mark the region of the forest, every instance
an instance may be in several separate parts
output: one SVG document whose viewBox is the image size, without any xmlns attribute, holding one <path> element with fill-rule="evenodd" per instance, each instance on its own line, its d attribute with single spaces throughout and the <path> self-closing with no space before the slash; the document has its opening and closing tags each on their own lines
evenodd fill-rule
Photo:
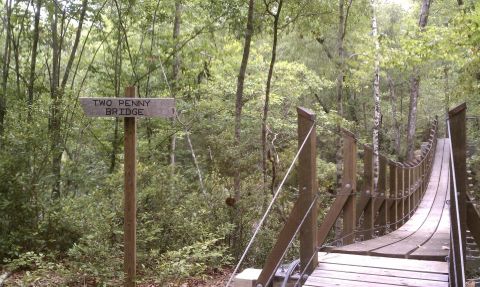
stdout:
<svg viewBox="0 0 480 287">
<path fill-rule="evenodd" d="M 443 127 L 446 111 L 465 101 L 470 115 L 480 114 L 480 0 L 79 0 L 0 0 L 0 72 L 0 285 L 11 286 L 121 286 L 123 278 L 123 228 L 124 140 L 123 117 L 92 118 L 85 115 L 78 99 L 85 97 L 124 97 L 126 87 L 137 86 L 139 98 L 175 98 L 177 114 L 173 119 L 143 118 L 137 122 L 137 279 L 138 286 L 208 286 L 213 278 L 229 276 L 247 244 L 297 151 L 297 106 L 306 107 L 316 113 L 318 193 L 326 195 L 319 203 L 320 215 L 324 212 L 339 182 L 339 128 L 354 132 L 360 141 L 396 160 L 412 159 L 424 136 L 423 132 L 437 116 Z M 293 175 L 287 180 L 270 216 L 242 266 L 261 267 L 298 194 L 298 183 Z M 473 158 L 471 164 L 480 169 L 480 158 Z"/>
</svg>

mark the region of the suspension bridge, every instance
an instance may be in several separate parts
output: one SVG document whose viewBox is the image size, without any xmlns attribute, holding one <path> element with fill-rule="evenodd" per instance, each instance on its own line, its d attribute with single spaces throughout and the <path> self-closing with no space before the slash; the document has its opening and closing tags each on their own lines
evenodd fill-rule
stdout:
<svg viewBox="0 0 480 287">
<path fill-rule="evenodd" d="M 380 153 L 377 184 L 374 188 L 374 154 L 370 145 L 360 145 L 353 133 L 343 130 L 343 166 L 341 186 L 323 219 L 319 220 L 316 163 L 316 124 L 314 112 L 298 107 L 298 151 L 292 163 L 240 259 L 227 285 L 236 287 L 297 286 L 315 287 L 344 286 L 415 286 L 420 287 L 465 286 L 465 268 L 467 237 L 480 246 L 480 216 L 466 190 L 467 184 L 466 153 L 466 105 L 462 104 L 449 111 L 445 123 L 445 138 L 439 135 L 439 122 L 435 119 L 427 129 L 420 151 L 412 161 L 395 162 Z M 281 230 L 274 245 L 261 269 L 247 269 L 239 273 L 240 267 L 296 162 L 300 194 L 284 226 Z M 299 259 L 287 264 L 282 262 L 297 235 L 300 243 Z"/>
</svg>

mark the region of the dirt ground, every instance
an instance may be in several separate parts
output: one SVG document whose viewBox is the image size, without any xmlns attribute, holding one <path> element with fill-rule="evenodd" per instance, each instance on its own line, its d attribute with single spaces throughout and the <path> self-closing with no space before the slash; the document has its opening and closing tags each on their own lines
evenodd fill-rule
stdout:
<svg viewBox="0 0 480 287">
<path fill-rule="evenodd" d="M 141 283 L 136 286 L 141 287 L 224 287 L 227 282 L 232 271 L 229 267 L 224 269 L 220 269 L 214 270 L 200 277 L 194 277 L 176 282 L 171 282 L 167 284 L 149 283 Z M 0 282 L 0 287 L 9 287 L 20 286 L 37 287 L 58 286 L 81 287 L 100 286 L 95 280 L 94 278 L 86 278 L 74 283 L 66 284 L 62 278 L 54 274 L 48 275 L 41 278 L 36 278 L 33 282 L 28 285 L 24 284 L 25 271 L 12 273 L 4 282 Z M 122 286 L 122 282 L 118 282 L 118 285 L 114 283 L 108 286 Z"/>
</svg>

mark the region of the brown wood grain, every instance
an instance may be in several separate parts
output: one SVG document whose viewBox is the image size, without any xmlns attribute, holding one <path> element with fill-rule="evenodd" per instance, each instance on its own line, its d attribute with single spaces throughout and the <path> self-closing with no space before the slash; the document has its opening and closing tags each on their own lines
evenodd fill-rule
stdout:
<svg viewBox="0 0 480 287">
<path fill-rule="evenodd" d="M 135 279 L 136 281 L 136 119 L 133 117 L 128 117 L 124 119 L 124 128 L 125 132 L 124 141 L 124 178 L 125 182 L 124 191 L 124 215 L 125 219 L 124 226 L 124 263 L 125 281 L 124 286 L 129 287 L 136 286 Z M 125 96 L 129 98 L 137 98 L 137 91 L 136 87 L 127 87 L 125 90 Z"/>
<path fill-rule="evenodd" d="M 344 165 L 342 179 L 342 189 L 345 190 L 351 187 L 352 191 L 356 192 L 356 167 L 357 151 L 356 140 L 354 136 L 348 132 L 344 132 L 343 138 L 344 140 L 343 156 L 344 160 Z M 354 242 L 355 238 L 354 232 L 356 227 L 356 195 L 349 195 L 345 203 L 343 210 L 343 229 L 342 236 L 344 244 L 350 244 Z"/>
</svg>

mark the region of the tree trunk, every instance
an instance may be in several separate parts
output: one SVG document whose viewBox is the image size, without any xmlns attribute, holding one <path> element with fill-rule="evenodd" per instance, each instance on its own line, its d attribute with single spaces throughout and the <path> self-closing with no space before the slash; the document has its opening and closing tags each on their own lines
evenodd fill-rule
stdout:
<svg viewBox="0 0 480 287">
<path fill-rule="evenodd" d="M 236 101 L 235 104 L 235 132 L 234 130 L 235 147 L 239 148 L 241 140 L 241 119 L 243 104 L 243 96 L 245 76 L 249 57 L 251 41 L 253 33 L 253 20 L 254 0 L 249 0 L 248 16 L 247 21 L 247 25 L 245 35 L 245 40 L 242 59 L 239 72 L 237 79 Z M 236 203 L 240 200 L 241 169 L 240 164 L 239 165 L 240 160 L 238 160 L 234 167 L 234 197 Z M 240 155 L 239 153 L 238 157 L 239 159 Z"/>
<path fill-rule="evenodd" d="M 411 84 L 410 99 L 409 112 L 407 130 L 407 142 L 406 157 L 408 160 L 412 160 L 414 156 L 415 140 L 416 125 L 417 115 L 417 106 L 419 94 L 420 81 L 420 77 L 418 67 L 414 67 L 412 76 L 410 80 Z M 418 24 L 421 32 L 423 31 L 427 24 L 428 20 L 430 6 L 433 0 L 423 0 L 422 2 L 421 11 Z"/>
<path fill-rule="evenodd" d="M 61 161 L 60 132 L 60 103 L 58 87 L 59 87 L 59 71 L 60 67 L 59 62 L 59 53 L 60 55 L 58 32 L 58 5 L 54 5 L 54 11 L 52 16 L 51 14 L 51 26 L 52 40 L 51 44 L 52 50 L 52 62 L 50 84 L 50 94 L 52 102 L 49 123 L 49 130 L 51 139 L 52 161 L 52 173 L 54 177 L 54 181 L 52 191 L 52 198 L 56 198 L 60 196 L 60 181 Z"/>
<path fill-rule="evenodd" d="M 445 100 L 445 114 L 448 114 L 449 109 L 450 105 L 450 101 L 449 84 L 449 79 L 448 74 L 449 70 L 448 66 L 445 66 L 444 69 L 444 74 L 445 84 L 444 88 Z"/>
<path fill-rule="evenodd" d="M 269 108 L 269 101 L 271 86 L 271 80 L 273 75 L 273 71 L 276 59 L 276 53 L 278 38 L 278 27 L 280 15 L 283 3 L 283 0 L 279 0 L 277 10 L 275 13 L 271 12 L 267 4 L 267 12 L 271 14 L 274 18 L 273 29 L 273 42 L 272 47 L 271 58 L 268 75 L 267 77 L 266 88 L 264 105 L 262 121 L 261 138 L 262 144 L 262 160 L 263 182 L 263 190 L 266 197 L 267 189 L 267 151 L 267 123 Z"/>
<path fill-rule="evenodd" d="M 338 74 L 336 80 L 336 94 L 337 112 L 339 116 L 343 118 L 344 114 L 343 107 L 344 71 L 345 61 L 344 40 L 345 40 L 347 24 L 350 8 L 352 4 L 352 0 L 349 1 L 345 9 L 345 0 L 339 0 L 338 13 L 339 11 L 339 19 L 337 37 L 337 66 Z M 336 176 L 337 188 L 339 188 L 342 174 L 343 163 L 342 144 L 342 136 L 340 136 L 340 127 L 338 124 L 337 129 L 337 133 L 338 135 L 335 140 L 336 150 Z"/>
<path fill-rule="evenodd" d="M 393 123 L 395 131 L 395 135 L 394 144 L 395 154 L 400 155 L 401 132 L 399 121 L 397 117 L 397 97 L 395 93 L 395 89 L 394 82 L 392 78 L 388 73 L 387 75 L 387 79 L 388 81 L 390 98 L 392 109 L 392 113 Z"/>
<path fill-rule="evenodd" d="M 118 27 L 117 44 L 115 51 L 114 70 L 115 68 L 114 75 L 114 79 L 115 97 L 120 97 L 121 85 L 121 81 L 122 65 L 123 61 L 122 54 L 123 51 L 122 46 L 122 36 L 121 27 Z M 119 119 L 115 117 L 114 129 L 114 133 L 112 143 L 112 148 L 110 165 L 109 172 L 112 173 L 114 172 L 116 165 L 116 156 L 120 142 L 119 141 L 118 131 L 119 123 Z"/>
<path fill-rule="evenodd" d="M 50 85 L 50 91 L 52 102 L 50 117 L 50 123 L 49 130 L 51 139 L 52 161 L 52 171 L 54 182 L 53 181 L 52 198 L 59 198 L 61 191 L 61 160 L 63 151 L 62 144 L 62 106 L 64 90 L 66 84 L 68 80 L 72 64 L 75 57 L 86 11 L 88 2 L 87 0 L 83 0 L 74 43 L 68 59 L 64 74 L 60 86 L 60 75 L 62 44 L 64 41 L 65 34 L 58 35 L 58 15 L 59 5 L 54 5 L 54 10 L 51 16 L 52 50 L 52 69 Z M 64 18 L 66 12 L 63 12 L 62 18 Z"/>
<path fill-rule="evenodd" d="M 370 4 L 372 11 L 372 34 L 374 39 L 375 45 L 374 77 L 373 86 L 374 109 L 373 128 L 372 132 L 373 142 L 373 177 L 374 187 L 373 189 L 375 195 L 378 190 L 379 166 L 379 136 L 381 120 L 380 103 L 380 45 L 378 37 L 378 31 L 376 15 L 376 5 L 375 0 L 371 0 Z"/>
<path fill-rule="evenodd" d="M 187 129 L 185 130 L 186 134 L 186 138 L 191 154 L 197 173 L 199 180 L 200 186 L 203 194 L 206 195 L 206 191 L 204 186 L 203 179 L 199 164 L 196 156 L 194 150 L 190 137 L 190 133 Z"/>
<path fill-rule="evenodd" d="M 28 120 L 31 120 L 32 117 L 31 112 L 34 96 L 34 84 L 35 80 L 36 62 L 38 49 L 39 35 L 39 27 L 40 15 L 42 0 L 37 0 L 35 15 L 34 21 L 33 42 L 31 55 L 30 68 L 30 73 L 29 77 L 28 90 L 27 102 L 28 108 Z"/>
<path fill-rule="evenodd" d="M 240 162 L 241 152 L 240 148 L 241 140 L 241 122 L 243 103 L 243 98 L 245 77 L 249 58 L 251 42 L 254 30 L 253 25 L 254 0 L 249 0 L 247 23 L 245 34 L 245 40 L 243 50 L 243 54 L 238 76 L 237 79 L 236 100 L 235 105 L 235 121 L 234 140 L 235 148 L 240 149 L 235 160 L 234 171 L 234 197 L 233 204 L 238 203 L 241 198 L 241 167 Z M 242 223 L 241 211 L 237 204 L 230 215 L 232 216 L 231 220 L 235 227 L 232 233 L 232 247 L 234 255 L 237 259 L 241 252 L 240 247 L 241 247 Z"/>
<path fill-rule="evenodd" d="M 344 66 L 345 60 L 344 41 L 346 34 L 346 29 L 348 18 L 348 16 L 352 2 L 352 0 L 349 1 L 345 10 L 345 0 L 339 0 L 339 8 L 337 40 L 337 44 L 336 46 L 338 59 L 336 61 L 338 73 L 336 80 L 336 94 L 337 112 L 339 116 L 343 118 L 343 100 L 344 78 Z M 340 124 L 337 124 L 337 134 L 335 140 L 335 148 L 336 152 L 335 156 L 336 166 L 336 192 L 340 194 L 342 171 L 343 173 L 343 154 L 342 150 L 343 146 L 343 138 L 341 135 Z M 335 235 L 336 239 L 341 237 L 343 225 L 342 219 L 338 219 L 335 225 Z"/>
<path fill-rule="evenodd" d="M 180 0 L 175 0 L 175 12 L 173 32 L 173 40 L 175 44 L 174 49 L 173 61 L 172 86 L 172 97 L 175 98 L 178 90 L 178 83 L 180 76 L 180 70 L 181 62 L 179 42 L 180 31 L 181 21 L 182 5 Z M 176 136 L 174 133 L 171 138 L 170 149 L 170 163 L 173 172 L 175 165 L 175 158 L 176 140 Z"/>
<path fill-rule="evenodd" d="M 7 18 L 3 20 L 6 26 L 6 33 L 4 46 L 3 63 L 2 68 L 3 66 L 2 81 L 1 91 L 0 98 L 0 137 L 3 137 L 5 127 L 4 127 L 6 112 L 7 83 L 8 79 L 9 71 L 10 58 L 11 46 L 11 24 L 12 4 L 12 0 L 7 0 L 5 3 L 6 17 Z M 2 146 L 2 142 L 0 138 L 0 147 Z"/>
</svg>

